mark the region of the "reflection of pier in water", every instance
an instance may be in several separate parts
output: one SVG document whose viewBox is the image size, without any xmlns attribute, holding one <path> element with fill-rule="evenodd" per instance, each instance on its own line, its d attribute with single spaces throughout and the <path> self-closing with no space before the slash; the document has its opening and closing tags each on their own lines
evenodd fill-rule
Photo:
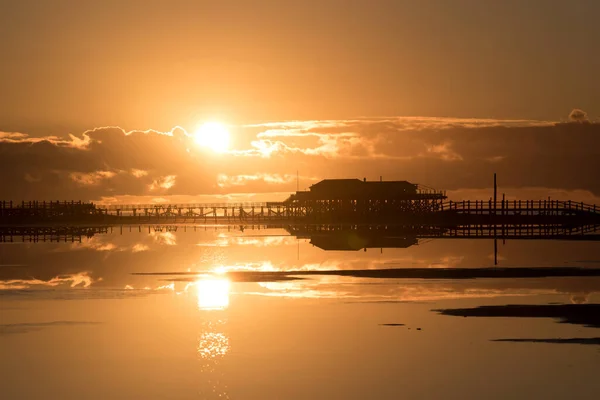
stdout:
<svg viewBox="0 0 600 400">
<path fill-rule="evenodd" d="M 571 226 L 559 225 L 533 225 L 529 226 L 517 225 L 498 227 L 494 225 L 471 225 L 455 227 L 423 226 L 365 225 L 290 225 L 285 228 L 290 234 L 301 239 L 309 239 L 311 244 L 324 250 L 358 250 L 372 248 L 405 248 L 418 244 L 420 239 L 491 239 L 514 240 L 564 240 L 587 241 L 600 241 L 600 224 Z"/>
<path fill-rule="evenodd" d="M 108 227 L 93 227 L 71 226 L 56 226 L 34 227 L 25 227 L 16 226 L 12 227 L 0 227 L 0 243 L 29 242 L 35 243 L 40 242 L 81 242 L 83 238 L 90 238 L 97 234 L 103 234 L 108 233 Z"/>
<path fill-rule="evenodd" d="M 0 227 L 0 242 L 81 242 L 83 238 L 89 238 L 99 234 L 134 232 L 150 234 L 154 232 L 196 232 L 214 230 L 238 231 L 273 229 L 284 229 L 291 235 L 301 239 L 309 240 L 311 244 L 324 250 L 341 250 L 353 251 L 372 248 L 406 248 L 418 244 L 421 240 L 442 239 L 490 239 L 513 240 L 555 240 L 578 241 L 600 241 L 600 224 L 574 225 L 507 225 L 498 227 L 494 225 L 469 225 L 454 227 L 426 226 L 382 225 L 312 224 L 275 224 L 231 225 L 211 225 L 173 224 L 168 225 L 68 226 L 45 226 L 31 227 L 10 226 Z"/>
</svg>

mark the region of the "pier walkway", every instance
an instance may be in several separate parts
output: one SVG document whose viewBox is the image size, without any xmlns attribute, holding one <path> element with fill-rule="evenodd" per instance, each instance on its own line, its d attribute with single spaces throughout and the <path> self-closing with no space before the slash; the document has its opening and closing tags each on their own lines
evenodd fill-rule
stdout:
<svg viewBox="0 0 600 400">
<path fill-rule="evenodd" d="M 428 203 L 426 207 L 406 207 L 410 200 L 401 205 L 384 202 L 371 201 L 366 204 L 357 201 L 349 202 L 334 201 L 320 202 L 320 208 L 311 203 L 292 203 L 280 202 L 244 203 L 164 204 L 117 204 L 105 205 L 76 202 L 0 202 L 0 224 L 39 223 L 58 221 L 120 223 L 249 223 L 303 222 L 326 223 L 403 223 L 451 225 L 477 224 L 512 225 L 539 225 L 594 222 L 600 220 L 600 206 L 579 202 L 551 200 L 507 200 L 498 202 L 486 201 L 452 201 Z"/>
</svg>

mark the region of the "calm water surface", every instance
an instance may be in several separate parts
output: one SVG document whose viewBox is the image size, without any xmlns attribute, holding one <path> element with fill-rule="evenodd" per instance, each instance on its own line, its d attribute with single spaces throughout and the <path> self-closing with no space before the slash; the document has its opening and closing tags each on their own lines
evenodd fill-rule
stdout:
<svg viewBox="0 0 600 400">
<path fill-rule="evenodd" d="M 493 243 L 488 240 L 437 239 L 404 248 L 327 251 L 278 229 L 244 229 L 206 227 L 167 229 L 125 227 L 73 243 L 0 243 L 0 392 L 5 399 L 386 399 L 531 399 L 599 399 L 600 391 L 600 331 L 594 304 L 600 303 L 600 277 L 582 277 L 519 279 L 380 279 L 330 275 L 285 279 L 269 272 L 291 270 L 352 270 L 402 268 L 472 268 L 493 266 Z M 587 242 L 511 241 L 498 246 L 501 267 L 559 267 L 600 268 L 600 244 Z M 261 271 L 234 279 L 228 278 L 227 271 Z M 516 304 L 524 306 L 516 309 L 505 306 Z"/>
</svg>

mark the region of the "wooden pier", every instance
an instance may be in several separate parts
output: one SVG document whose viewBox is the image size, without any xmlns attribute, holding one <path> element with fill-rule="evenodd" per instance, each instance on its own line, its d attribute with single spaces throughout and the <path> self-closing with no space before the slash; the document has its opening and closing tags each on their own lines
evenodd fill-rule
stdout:
<svg viewBox="0 0 600 400">
<path fill-rule="evenodd" d="M 337 203 L 337 207 L 322 208 L 316 209 L 312 204 L 276 202 L 252 203 L 158 204 L 97 205 L 92 203 L 72 202 L 0 202 L 0 225 L 19 225 L 66 223 L 133 224 L 154 223 L 255 224 L 280 223 L 350 223 L 436 225 L 441 226 L 486 225 L 504 226 L 523 225 L 585 224 L 600 221 L 600 206 L 580 202 L 549 200 L 519 200 L 491 201 L 452 201 L 428 203 L 427 208 L 397 209 L 396 205 L 382 204 L 375 201 L 361 208 L 358 202 L 347 205 Z"/>
<path fill-rule="evenodd" d="M 113 204 L 107 205 L 70 201 L 57 201 L 45 202 L 33 201 L 16 203 L 0 201 L 0 225 L 81 224 L 170 224 L 174 223 L 213 224 L 356 224 L 419 226 L 432 226 L 456 229 L 475 229 L 480 226 L 492 227 L 505 233 L 513 229 L 532 229 L 538 227 L 595 225 L 600 223 L 600 207 L 580 202 L 551 200 L 507 200 L 503 198 L 498 202 L 496 178 L 494 174 L 494 192 L 488 201 L 448 201 L 446 192 L 403 181 L 371 181 L 355 179 L 325 179 L 313 185 L 307 191 L 298 191 L 282 202 L 242 203 L 159 204 Z"/>
</svg>

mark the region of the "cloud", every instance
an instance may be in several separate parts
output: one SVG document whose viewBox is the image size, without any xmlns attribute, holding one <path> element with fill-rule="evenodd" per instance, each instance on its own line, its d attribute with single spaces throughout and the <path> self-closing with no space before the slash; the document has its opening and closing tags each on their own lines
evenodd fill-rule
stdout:
<svg viewBox="0 0 600 400">
<path fill-rule="evenodd" d="M 282 141 L 278 140 L 274 141 L 269 139 L 264 139 L 256 140 L 251 142 L 252 149 L 231 152 L 231 154 L 246 156 L 258 156 L 268 158 L 277 155 L 282 156 L 292 154 L 297 154 L 313 156 L 320 156 L 328 158 L 335 158 L 341 155 L 340 151 L 342 147 L 352 147 L 354 142 L 351 138 L 323 135 L 302 135 L 306 137 L 313 136 L 318 138 L 318 142 L 314 146 L 308 147 L 291 146 Z"/>
<path fill-rule="evenodd" d="M 231 176 L 224 174 L 218 174 L 217 178 L 218 186 L 225 188 L 236 186 L 242 186 L 246 185 L 250 182 L 255 182 L 259 181 L 268 185 L 278 185 L 296 182 L 297 178 L 301 179 L 294 174 L 276 174 L 256 173 L 258 174 L 246 175 L 237 175 Z M 318 178 L 302 176 L 301 178 L 303 182 L 318 182 Z"/>
<path fill-rule="evenodd" d="M 0 143 L 15 143 L 17 144 L 21 143 L 32 144 L 46 142 L 60 147 L 80 149 L 86 149 L 91 141 L 90 137 L 84 132 L 80 138 L 71 134 L 68 135 L 68 139 L 54 136 L 31 137 L 25 133 L 17 132 L 4 132 L 0 131 Z"/>
<path fill-rule="evenodd" d="M 163 189 L 167 190 L 172 188 L 175 185 L 176 181 L 176 175 L 170 175 L 166 176 L 160 177 L 154 180 L 148 187 L 150 191 L 154 191 L 158 190 Z"/>
<path fill-rule="evenodd" d="M 173 246 L 177 244 L 176 236 L 173 232 L 165 231 L 153 231 L 149 233 L 152 238 L 153 238 L 154 242 L 160 245 Z"/>
<path fill-rule="evenodd" d="M 43 286 L 54 287 L 66 285 L 72 288 L 78 287 L 87 288 L 94 282 L 94 279 L 86 272 L 75 274 L 68 274 L 56 276 L 48 280 L 36 279 L 35 278 L 29 279 L 0 280 L 0 290 L 11 289 L 23 289 L 38 286 Z"/>
<path fill-rule="evenodd" d="M 502 187 L 545 187 L 560 190 L 583 190 L 599 196 L 600 184 L 593 171 L 600 170 L 600 122 L 564 123 L 543 121 L 408 117 L 383 117 L 340 120 L 283 121 L 232 127 L 232 142 L 236 146 L 227 153 L 217 155 L 196 145 L 192 136 L 178 126 L 167 132 L 151 130 L 128 131 L 112 126 L 95 128 L 76 135 L 34 137 L 18 132 L 0 132 L 0 198 L 19 201 L 26 199 L 39 200 L 62 199 L 85 200 L 135 198 L 161 198 L 170 201 L 172 196 L 227 195 L 234 187 L 238 193 L 259 193 L 272 191 L 275 186 L 279 192 L 296 190 L 294 175 L 298 169 L 303 177 L 302 188 L 314 180 L 329 178 L 399 179 L 447 190 L 488 188 L 492 173 L 497 172 Z M 577 121 L 584 120 L 581 113 L 572 113 Z"/>
<path fill-rule="evenodd" d="M 120 247 L 108 240 L 107 236 L 94 236 L 92 237 L 83 239 L 81 242 L 75 242 L 70 244 L 68 248 L 64 247 L 59 247 L 54 251 L 64 251 L 85 250 L 89 250 L 99 252 L 107 252 L 122 251 L 125 249 Z"/>
<path fill-rule="evenodd" d="M 248 192 L 236 193 L 231 190 L 248 190 L 248 186 L 256 182 L 256 185 L 262 185 L 262 181 L 247 181 L 246 185 L 233 186 L 227 189 L 227 193 L 219 194 L 193 195 L 173 195 L 169 194 L 158 197 L 151 195 L 128 195 L 106 196 L 93 200 L 94 203 L 99 204 L 161 204 L 165 203 L 180 204 L 221 203 L 263 202 L 272 201 L 282 201 L 289 197 L 290 192 L 262 192 L 258 193 Z M 295 181 L 292 186 L 296 188 Z M 301 178 L 301 184 L 305 186 Z"/>
<path fill-rule="evenodd" d="M 7 139 L 17 140 L 24 139 L 28 137 L 26 134 L 17 132 L 4 132 L 0 131 L 0 140 L 9 140 Z"/>
<path fill-rule="evenodd" d="M 149 246 L 141 243 L 138 243 L 132 246 L 132 252 L 136 253 L 138 252 L 147 251 L 150 249 Z"/>
<path fill-rule="evenodd" d="M 303 127 L 298 121 L 295 128 L 289 128 L 284 122 L 278 129 L 269 129 L 259 132 L 256 136 L 257 140 L 251 142 L 252 149 L 234 153 L 241 155 L 259 155 L 267 158 L 274 155 L 295 154 L 324 157 L 328 159 L 342 157 L 358 158 L 363 157 L 386 157 L 382 155 L 373 153 L 374 143 L 377 139 L 361 137 L 359 132 L 315 132 L 308 129 L 330 129 L 344 125 L 346 121 L 311 121 Z"/>
<path fill-rule="evenodd" d="M 82 138 L 69 134 L 70 140 L 71 138 L 70 145 L 70 146 L 79 149 L 86 149 L 89 145 L 91 143 L 91 139 L 87 134 L 83 133 L 81 137 Z"/>
<path fill-rule="evenodd" d="M 42 178 L 34 176 L 29 173 L 25 173 L 24 177 L 25 181 L 29 183 L 33 183 L 40 182 Z"/>
<path fill-rule="evenodd" d="M 194 166 L 203 164 L 198 154 L 190 154 L 188 150 L 193 141 L 180 127 L 168 132 L 146 131 L 125 131 L 117 127 L 102 127 L 87 131 L 78 136 L 72 135 L 65 139 L 50 137 L 35 138 L 24 134 L 2 134 L 0 141 L 0 152 L 4 155 L 0 161 L 0 179 L 10 185 L 10 191 L 4 184 L 0 191 L 0 197 L 17 199 L 22 198 L 53 199 L 62 198 L 66 195 L 72 198 L 87 199 L 112 194 L 144 194 L 152 190 L 166 189 L 175 185 L 175 178 L 179 171 L 189 171 L 188 179 L 192 179 L 191 170 L 200 169 Z"/>
<path fill-rule="evenodd" d="M 248 237 L 242 236 L 219 235 L 214 241 L 204 241 L 197 244 L 200 247 L 219 247 L 242 246 L 252 246 L 253 248 L 295 245 L 298 243 L 296 238 L 292 236 L 279 236 L 261 235 Z M 241 266 L 237 265 L 233 266 L 225 266 L 221 269 L 224 271 L 229 270 L 270 270 L 274 271 L 276 269 L 270 264 L 266 262 L 256 265 L 245 264 Z"/>
<path fill-rule="evenodd" d="M 582 110 L 578 109 L 573 109 L 569 115 L 569 119 L 574 122 L 585 122 L 589 121 L 588 118 L 587 113 Z"/>
<path fill-rule="evenodd" d="M 131 173 L 134 177 L 139 178 L 143 177 L 148 176 L 148 171 L 133 168 L 132 170 L 131 168 Z"/>
<path fill-rule="evenodd" d="M 574 304 L 583 304 L 588 303 L 589 297 L 588 295 L 584 293 L 585 294 L 575 294 L 571 296 L 571 303 Z"/>
<path fill-rule="evenodd" d="M 96 171 L 98 172 L 86 173 L 71 173 L 70 178 L 77 183 L 81 185 L 98 185 L 102 180 L 107 179 L 113 178 L 117 173 L 110 171 Z"/>
<path fill-rule="evenodd" d="M 503 156 L 491 156 L 484 159 L 490 162 L 490 163 L 494 163 L 499 162 L 504 160 L 506 158 Z"/>
<path fill-rule="evenodd" d="M 439 156 L 442 160 L 449 161 L 460 161 L 464 159 L 457 153 L 451 149 L 451 142 L 443 142 L 443 143 L 436 145 L 429 146 L 427 149 L 427 152 L 435 156 Z"/>
<path fill-rule="evenodd" d="M 411 117 L 401 116 L 387 116 L 389 117 L 365 118 L 360 118 L 341 120 L 317 120 L 273 122 L 245 125 L 246 128 L 268 128 L 268 131 L 275 132 L 283 132 L 292 131 L 310 133 L 325 129 L 326 130 L 335 130 L 339 132 L 347 131 L 352 133 L 358 126 L 373 125 L 387 125 L 402 130 L 420 130 L 460 128 L 473 128 L 507 126 L 546 126 L 554 124 L 552 121 L 496 119 L 459 118 L 437 117 L 425 117 L 415 116 Z"/>
</svg>

